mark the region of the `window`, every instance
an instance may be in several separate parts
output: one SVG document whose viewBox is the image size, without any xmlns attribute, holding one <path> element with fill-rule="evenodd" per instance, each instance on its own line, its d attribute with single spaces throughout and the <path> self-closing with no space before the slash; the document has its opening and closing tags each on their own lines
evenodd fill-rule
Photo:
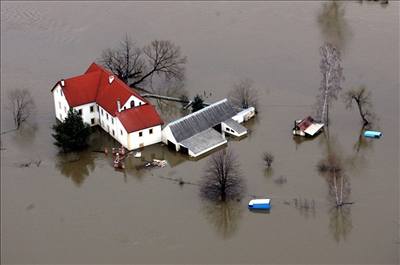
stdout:
<svg viewBox="0 0 400 265">
<path fill-rule="evenodd" d="M 108 113 L 106 113 L 106 118 L 108 121 Z"/>
<path fill-rule="evenodd" d="M 81 117 L 82 113 L 82 109 L 79 109 L 78 112 L 78 113 Z"/>
<path fill-rule="evenodd" d="M 103 109 L 101 109 L 101 114 L 103 117 Z"/>
<path fill-rule="evenodd" d="M 131 108 L 134 108 L 135 107 L 135 103 L 133 99 L 130 103 Z"/>
<path fill-rule="evenodd" d="M 112 135 L 115 136 L 115 133 L 113 129 L 112 131 Z"/>
<path fill-rule="evenodd" d="M 99 111 L 99 106 L 97 104 L 97 111 Z"/>
<path fill-rule="evenodd" d="M 123 135 L 123 131 L 121 129 L 120 131 L 121 135 Z"/>
<path fill-rule="evenodd" d="M 139 137 L 142 137 L 143 133 L 144 132 L 139 132 Z"/>
<path fill-rule="evenodd" d="M 143 105 L 142 104 L 142 102 L 139 102 L 139 106 Z"/>
<path fill-rule="evenodd" d="M 149 134 L 152 134 L 153 133 L 153 129 L 149 129 Z"/>
<path fill-rule="evenodd" d="M 113 125 L 114 123 L 114 118 L 111 119 L 112 123 Z"/>
<path fill-rule="evenodd" d="M 61 110 L 61 102 L 59 102 L 59 107 Z"/>
<path fill-rule="evenodd" d="M 90 106 L 90 112 L 94 112 L 94 106 Z"/>
<path fill-rule="evenodd" d="M 63 93 L 61 88 L 60 91 L 61 96 L 63 96 Z"/>
<path fill-rule="evenodd" d="M 95 123 L 95 119 L 93 117 L 91 120 L 91 124 L 93 125 Z"/>
</svg>

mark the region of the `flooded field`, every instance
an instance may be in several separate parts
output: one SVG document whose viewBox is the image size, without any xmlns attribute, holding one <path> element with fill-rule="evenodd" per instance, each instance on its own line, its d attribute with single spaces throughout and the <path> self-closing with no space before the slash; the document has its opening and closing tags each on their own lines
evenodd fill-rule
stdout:
<svg viewBox="0 0 400 265">
<path fill-rule="evenodd" d="M 330 5 L 318 1 L 213 3 L 209 2 L 73 2 L 1 2 L 1 132 L 13 129 L 12 116 L 6 111 L 7 92 L 17 88 L 30 89 L 37 106 L 36 120 L 21 131 L 1 134 L 1 262 L 7 264 L 28 263 L 267 263 L 399 264 L 399 221 L 399 3 L 393 0 L 387 5 L 356 1 L 343 3 L 344 12 L 327 19 L 320 18 Z M 242 201 L 225 204 L 208 203 L 200 198 L 198 183 L 207 164 L 207 157 L 194 162 L 158 144 L 143 150 L 144 159 L 159 158 L 169 161 L 169 167 L 144 170 L 137 167 L 142 161 L 130 157 L 125 171 L 114 171 L 110 157 L 94 151 L 117 145 L 104 132 L 98 131 L 92 137 L 90 150 L 77 154 L 61 155 L 53 144 L 51 127 L 55 122 L 53 101 L 50 89 L 60 79 L 80 74 L 108 48 L 116 46 L 126 32 L 141 46 L 154 39 L 168 39 L 179 45 L 188 59 L 186 67 L 186 89 L 192 97 L 197 93 L 211 93 L 210 102 L 226 97 L 234 83 L 243 78 L 252 78 L 259 95 L 259 116 L 245 125 L 252 133 L 240 141 L 230 140 L 228 146 L 237 153 L 248 189 Z M 319 47 L 327 41 L 335 43 L 342 50 L 343 92 L 350 88 L 365 85 L 372 93 L 373 107 L 379 119 L 374 128 L 383 131 L 382 139 L 368 140 L 360 137 L 361 123 L 357 110 L 346 110 L 340 97 L 333 105 L 328 137 L 323 133 L 313 140 L 301 141 L 291 135 L 293 121 L 312 113 L 321 80 Z M 332 203 L 327 180 L 316 171 L 316 164 L 327 155 L 327 146 L 333 146 L 343 161 L 351 188 L 348 199 L 355 203 L 337 210 Z M 247 209 L 247 202 L 255 196 L 268 196 L 272 198 L 272 211 L 268 214 L 251 213 Z M 265 151 L 273 152 L 275 159 L 271 170 L 264 170 L 262 155 Z M 165 109 L 162 115 L 168 119 L 179 115 L 179 109 Z M 191 183 L 182 186 L 172 179 L 181 179 Z M 39 165 L 22 163 L 41 161 Z"/>
</svg>

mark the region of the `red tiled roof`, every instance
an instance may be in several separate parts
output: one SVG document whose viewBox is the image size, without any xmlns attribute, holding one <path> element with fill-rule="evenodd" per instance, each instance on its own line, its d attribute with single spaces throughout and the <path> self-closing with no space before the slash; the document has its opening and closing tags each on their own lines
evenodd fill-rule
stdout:
<svg viewBox="0 0 400 265">
<path fill-rule="evenodd" d="M 114 75 L 114 80 L 109 84 L 109 77 L 113 74 L 95 63 L 92 63 L 83 75 L 65 79 L 65 84 L 62 89 L 70 107 L 74 107 L 88 103 L 95 102 L 113 116 L 117 116 L 119 115 L 117 107 L 117 100 L 119 99 L 121 103 L 121 107 L 131 96 L 133 96 L 145 102 L 145 105 L 132 109 L 132 111 L 137 114 L 121 115 L 125 119 L 123 124 L 125 129 L 140 127 L 140 129 L 155 126 L 151 124 L 157 123 L 155 125 L 163 123 L 153 106 L 151 106 L 147 100 L 143 98 Z M 132 122 L 125 117 L 132 117 Z M 131 112 L 131 108 L 129 109 L 123 112 Z M 131 125 L 137 121 L 138 125 Z M 59 81 L 56 85 L 61 83 Z M 141 126 L 146 125 L 146 127 Z"/>
<path fill-rule="evenodd" d="M 102 71 L 107 73 L 111 75 L 113 73 L 111 73 L 105 69 L 101 67 L 95 63 L 92 63 L 89 67 L 85 72 L 85 74 L 96 71 Z"/>
<path fill-rule="evenodd" d="M 101 74 L 100 72 L 93 72 L 86 74 L 66 79 L 65 80 L 65 84 L 63 88 L 63 92 L 65 96 L 70 107 L 74 107 L 96 101 L 95 100 L 98 92 L 99 83 Z"/>
<path fill-rule="evenodd" d="M 125 110 L 121 112 L 117 113 L 117 116 L 128 133 L 159 125 L 162 125 L 163 123 L 157 112 L 153 106 L 149 104 L 145 104 L 137 107 Z"/>
<path fill-rule="evenodd" d="M 308 116 L 299 123 L 298 126 L 302 132 L 303 131 L 306 130 L 309 126 L 313 124 L 314 120 L 309 116 Z"/>
</svg>

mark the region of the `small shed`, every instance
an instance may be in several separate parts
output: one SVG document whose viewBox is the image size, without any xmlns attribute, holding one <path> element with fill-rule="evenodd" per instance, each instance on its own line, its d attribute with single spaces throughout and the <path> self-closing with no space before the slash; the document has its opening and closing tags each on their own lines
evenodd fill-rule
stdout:
<svg viewBox="0 0 400 265">
<path fill-rule="evenodd" d="M 325 124 L 316 122 L 311 116 L 309 116 L 301 120 L 297 120 L 294 122 L 293 135 L 297 135 L 307 137 L 311 137 L 315 136 L 323 130 L 324 125 Z"/>
</svg>

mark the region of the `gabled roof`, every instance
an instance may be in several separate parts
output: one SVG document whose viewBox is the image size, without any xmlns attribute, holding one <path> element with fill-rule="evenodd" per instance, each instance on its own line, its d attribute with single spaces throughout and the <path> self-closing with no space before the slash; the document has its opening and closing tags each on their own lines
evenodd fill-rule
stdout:
<svg viewBox="0 0 400 265">
<path fill-rule="evenodd" d="M 186 139 L 179 143 L 182 145 L 187 148 L 196 156 L 200 155 L 206 152 L 211 149 L 223 144 L 227 142 L 227 140 L 223 137 L 221 133 L 217 132 L 214 128 L 209 128 Z"/>
<path fill-rule="evenodd" d="M 211 128 L 224 121 L 232 117 L 238 113 L 226 98 L 222 100 L 217 102 L 198 111 L 177 120 L 173 122 L 168 125 L 169 126 L 174 137 L 179 142 L 207 129 Z"/>
<path fill-rule="evenodd" d="M 115 76 L 113 81 L 110 85 L 109 78 L 113 74 L 95 63 L 92 63 L 83 75 L 70 78 L 64 80 L 65 84 L 62 88 L 66 98 L 70 107 L 74 107 L 92 102 L 96 102 L 103 108 L 113 116 L 115 116 L 117 109 L 117 101 L 119 98 L 122 106 L 132 95 L 148 104 L 148 102 L 132 89 Z M 60 82 L 56 83 L 60 85 Z"/>
<path fill-rule="evenodd" d="M 163 122 L 153 106 L 149 104 L 145 104 L 140 106 L 128 109 L 121 112 L 117 113 L 118 118 L 128 133 L 163 124 Z"/>
<path fill-rule="evenodd" d="M 64 80 L 64 87 L 62 87 L 63 92 L 69 105 L 69 106 L 73 107 L 93 102 L 95 101 L 98 91 L 99 84 L 100 82 L 101 72 L 92 72 L 90 73 L 70 78 Z"/>
<path fill-rule="evenodd" d="M 152 105 L 135 91 L 107 70 L 93 62 L 83 75 L 65 79 L 62 88 L 63 92 L 70 107 L 76 107 L 85 104 L 95 102 L 113 116 L 119 116 L 123 125 L 128 132 L 142 129 L 160 124 L 163 124 L 163 122 Z M 133 96 L 143 101 L 145 104 L 139 107 L 134 108 L 118 113 L 117 101 L 120 99 L 121 107 L 131 96 Z M 114 76 L 113 82 L 109 83 L 109 77 Z M 58 85 L 61 85 L 61 81 L 55 85 L 51 91 Z"/>
</svg>

